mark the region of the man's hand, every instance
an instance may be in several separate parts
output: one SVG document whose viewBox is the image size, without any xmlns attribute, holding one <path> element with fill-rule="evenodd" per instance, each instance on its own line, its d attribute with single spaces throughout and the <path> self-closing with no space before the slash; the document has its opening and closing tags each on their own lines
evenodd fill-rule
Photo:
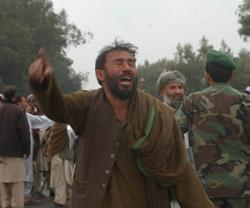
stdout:
<svg viewBox="0 0 250 208">
<path fill-rule="evenodd" d="M 41 88 L 45 81 L 48 81 L 51 76 L 53 71 L 51 66 L 48 60 L 47 52 L 46 49 L 42 48 L 38 51 L 37 59 L 30 65 L 28 73 L 29 79 L 32 86 L 36 88 Z"/>
</svg>

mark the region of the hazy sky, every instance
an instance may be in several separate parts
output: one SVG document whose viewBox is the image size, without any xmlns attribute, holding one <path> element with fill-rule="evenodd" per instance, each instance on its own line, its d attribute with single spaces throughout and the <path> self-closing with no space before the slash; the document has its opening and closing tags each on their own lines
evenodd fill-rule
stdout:
<svg viewBox="0 0 250 208">
<path fill-rule="evenodd" d="M 130 42 L 139 47 L 137 59 L 139 63 L 143 64 L 146 59 L 153 63 L 162 58 L 172 58 L 178 43 L 191 43 L 196 50 L 200 40 L 204 35 L 210 41 L 208 42 L 219 49 L 221 40 L 224 39 L 232 49 L 235 55 L 238 53 L 241 48 L 249 48 L 249 43 L 243 42 L 237 31 L 239 27 L 238 20 L 236 13 L 239 4 L 241 4 L 242 0 L 127 0 L 123 1 L 115 0 L 52 0 L 56 13 L 64 8 L 68 15 L 68 21 L 74 24 L 83 31 L 91 31 L 94 35 L 94 39 L 87 44 L 75 48 L 71 47 L 68 51 L 68 56 L 74 60 L 73 68 L 77 71 L 90 72 L 88 88 L 97 88 L 98 86 L 94 73 L 94 62 L 99 50 L 105 45 L 110 43 L 117 37 L 125 41 Z"/>
</svg>

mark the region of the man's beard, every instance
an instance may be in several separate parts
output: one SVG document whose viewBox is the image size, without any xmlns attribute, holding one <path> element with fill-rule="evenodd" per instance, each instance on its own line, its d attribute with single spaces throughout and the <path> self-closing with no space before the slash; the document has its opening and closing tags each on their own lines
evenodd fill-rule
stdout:
<svg viewBox="0 0 250 208">
<path fill-rule="evenodd" d="M 113 96 L 122 100 L 126 100 L 129 99 L 135 95 L 137 90 L 137 83 L 138 81 L 137 76 L 133 79 L 131 79 L 132 84 L 132 88 L 130 89 L 121 89 L 120 90 L 118 81 L 119 82 L 118 78 L 114 76 L 110 76 L 106 73 L 107 84 L 110 91 Z"/>
<path fill-rule="evenodd" d="M 172 107 L 177 110 L 179 108 L 183 101 L 183 98 L 179 99 L 176 99 L 172 97 L 164 95 L 163 98 L 163 103 L 170 105 Z"/>
</svg>

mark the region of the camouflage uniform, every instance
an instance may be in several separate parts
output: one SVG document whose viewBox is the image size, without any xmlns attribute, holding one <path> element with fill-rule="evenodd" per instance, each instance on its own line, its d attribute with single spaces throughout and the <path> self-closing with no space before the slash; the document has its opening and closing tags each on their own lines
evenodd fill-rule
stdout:
<svg viewBox="0 0 250 208">
<path fill-rule="evenodd" d="M 210 198 L 220 207 L 238 207 L 236 208 L 250 207 L 250 204 L 245 205 L 250 198 L 250 147 L 242 143 L 245 142 L 250 142 L 250 138 L 246 136 L 242 122 L 243 118 L 239 118 L 239 112 L 242 106 L 243 100 L 246 105 L 250 104 L 250 99 L 244 94 L 231 87 L 225 83 L 216 83 L 202 91 L 194 93 L 188 96 L 180 109 L 176 113 L 177 120 L 183 133 L 189 132 L 190 143 L 192 144 L 196 169 L 205 187 Z M 250 109 L 248 105 L 248 109 L 244 107 L 245 115 L 249 115 Z M 250 129 L 250 122 L 244 124 L 246 128 Z M 218 205 L 225 202 L 227 205 Z M 236 200 L 231 202 L 232 197 Z M 245 204 L 240 205 L 239 203 Z"/>
</svg>

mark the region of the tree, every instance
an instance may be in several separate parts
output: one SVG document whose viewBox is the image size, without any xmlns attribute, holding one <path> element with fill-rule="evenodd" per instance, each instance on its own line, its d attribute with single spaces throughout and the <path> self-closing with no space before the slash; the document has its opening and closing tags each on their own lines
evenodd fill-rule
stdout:
<svg viewBox="0 0 250 208">
<path fill-rule="evenodd" d="M 242 49 L 239 54 L 239 55 L 235 60 L 238 66 L 238 69 L 234 72 L 236 73 L 235 76 L 232 81 L 232 85 L 236 88 L 242 91 L 245 87 L 250 85 L 250 67 L 249 69 L 250 63 L 250 51 L 246 49 Z"/>
<path fill-rule="evenodd" d="M 0 69 L 1 79 L 4 84 L 14 84 L 21 88 L 21 91 L 27 90 L 27 86 L 20 86 L 27 81 L 26 71 L 30 62 L 31 58 L 31 50 L 33 43 L 32 36 L 28 28 L 21 25 L 14 19 L 8 16 L 7 9 L 3 11 L 7 6 L 7 2 L 4 7 L 0 7 L 0 63 L 1 67 Z M 4 1 L 1 1 L 1 6 L 3 5 Z"/>
<path fill-rule="evenodd" d="M 199 43 L 199 47 L 200 46 L 198 50 L 198 54 L 196 58 L 197 60 L 197 62 L 201 63 L 199 64 L 204 64 L 206 59 L 206 55 L 208 51 L 213 49 L 213 46 L 209 44 L 208 38 L 207 40 L 205 36 L 203 36 Z"/>
<path fill-rule="evenodd" d="M 145 86 L 146 91 L 157 97 L 158 97 L 158 93 L 156 91 L 156 81 L 163 70 L 175 70 L 179 71 L 183 73 L 186 79 L 187 85 L 186 94 L 203 89 L 205 86 L 202 81 L 204 75 L 206 55 L 208 51 L 214 48 L 205 37 L 202 37 L 199 48 L 194 52 L 192 45 L 188 43 L 184 44 L 185 45 L 178 44 L 176 48 L 176 52 L 174 54 L 174 59 L 170 60 L 166 58 L 161 59 L 154 63 L 150 63 L 147 59 L 143 65 L 139 65 L 138 68 L 139 73 L 139 77 L 144 77 L 146 81 Z M 234 59 L 238 66 L 238 70 L 235 70 L 236 75 L 231 84 L 237 89 L 241 90 L 250 85 L 250 51 L 244 49 L 239 53 L 238 57 L 234 57 Z M 221 42 L 221 47 L 219 50 L 233 57 L 233 52 L 223 39 Z"/>
<path fill-rule="evenodd" d="M 182 46 L 181 44 L 178 44 L 176 48 L 177 52 L 175 54 L 174 58 L 175 64 L 173 65 L 171 70 L 177 70 L 181 72 L 185 76 L 187 83 L 186 93 L 192 92 L 196 89 L 200 89 L 200 84 L 202 73 L 202 68 L 197 60 L 197 56 L 195 50 L 194 52 L 192 45 L 189 43 L 187 43 Z"/>
<path fill-rule="evenodd" d="M 247 40 L 250 35 L 250 0 L 243 0 L 243 2 L 240 6 L 239 4 L 238 14 L 239 20 L 238 20 L 241 26 L 238 31 L 240 35 L 241 36 L 242 36 L 245 41 Z"/>
<path fill-rule="evenodd" d="M 36 55 L 39 48 L 44 47 L 48 50 L 50 60 L 54 67 L 55 73 L 59 81 L 59 85 L 65 85 L 61 87 L 66 91 L 73 91 L 81 88 L 81 84 L 85 82 L 86 76 L 82 76 L 82 73 L 76 73 L 71 66 L 73 62 L 66 55 L 66 48 L 71 45 L 76 46 L 80 44 L 84 44 L 87 40 L 92 38 L 92 34 L 89 32 L 83 34 L 74 24 L 69 24 L 67 18 L 67 13 L 63 10 L 58 14 L 54 13 L 52 1 L 48 0 L 1 0 L 0 5 L 0 61 L 1 67 L 0 71 L 2 80 L 4 84 L 15 84 L 20 89 L 21 93 L 28 93 L 27 69 L 32 60 Z"/>
<path fill-rule="evenodd" d="M 221 43 L 221 47 L 220 51 L 226 53 L 231 56 L 233 57 L 233 53 L 231 49 L 227 44 L 224 39 L 223 41 L 222 39 Z"/>
</svg>

